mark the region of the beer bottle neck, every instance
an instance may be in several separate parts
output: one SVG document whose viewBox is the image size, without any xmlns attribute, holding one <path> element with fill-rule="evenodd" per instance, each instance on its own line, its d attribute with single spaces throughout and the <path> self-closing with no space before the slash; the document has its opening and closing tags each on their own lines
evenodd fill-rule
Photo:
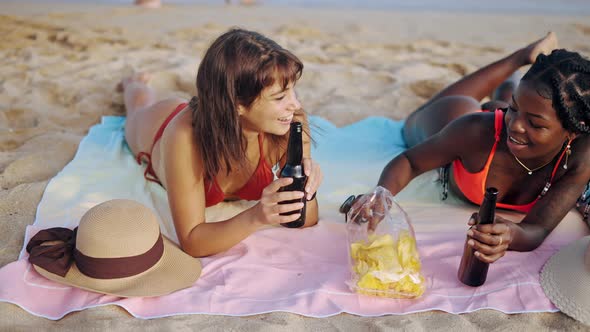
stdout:
<svg viewBox="0 0 590 332">
<path fill-rule="evenodd" d="M 302 136 L 302 126 L 300 122 L 292 122 L 290 129 L 290 133 L 287 151 L 287 158 L 286 163 L 292 165 L 298 165 L 302 164 L 303 151 Z"/>
<path fill-rule="evenodd" d="M 494 222 L 496 205 L 498 192 L 495 188 L 488 188 L 485 193 L 483 201 L 480 207 L 479 214 L 479 224 L 490 224 Z"/>
</svg>

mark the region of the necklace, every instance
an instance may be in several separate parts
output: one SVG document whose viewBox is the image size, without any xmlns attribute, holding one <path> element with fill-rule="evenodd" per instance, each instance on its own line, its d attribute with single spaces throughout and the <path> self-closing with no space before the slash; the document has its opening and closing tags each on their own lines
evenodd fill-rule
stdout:
<svg viewBox="0 0 590 332">
<path fill-rule="evenodd" d="M 551 160 L 543 165 L 533 169 L 531 169 L 522 163 L 516 156 L 517 155 L 512 154 L 515 159 L 520 166 L 521 166 L 527 171 L 528 175 L 532 175 L 533 173 L 534 172 L 539 170 L 543 168 L 553 161 L 554 160 Z"/>
</svg>

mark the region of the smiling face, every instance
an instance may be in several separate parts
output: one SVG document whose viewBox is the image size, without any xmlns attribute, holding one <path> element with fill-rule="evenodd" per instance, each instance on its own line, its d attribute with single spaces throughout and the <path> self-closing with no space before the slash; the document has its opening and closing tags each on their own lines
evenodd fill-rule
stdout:
<svg viewBox="0 0 590 332">
<path fill-rule="evenodd" d="M 573 138 L 572 134 L 564 129 L 554 109 L 551 100 L 541 97 L 531 81 L 522 81 L 515 92 L 505 117 L 505 123 L 507 131 L 506 143 L 511 153 L 521 159 L 525 160 L 546 162 L 555 156 L 569 137 Z"/>
<path fill-rule="evenodd" d="M 239 106 L 239 112 L 243 130 L 256 133 L 261 132 L 268 133 L 280 136 L 285 135 L 289 130 L 295 112 L 301 108 L 301 105 L 297 98 L 294 88 L 294 84 L 290 83 L 283 89 L 282 85 L 277 82 L 275 84 L 263 89 L 258 97 L 249 108 Z"/>
</svg>

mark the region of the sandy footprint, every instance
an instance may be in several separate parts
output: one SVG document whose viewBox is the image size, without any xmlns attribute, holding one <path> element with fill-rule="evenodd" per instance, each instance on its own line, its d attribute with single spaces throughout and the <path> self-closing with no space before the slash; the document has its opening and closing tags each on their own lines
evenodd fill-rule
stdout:
<svg viewBox="0 0 590 332">
<path fill-rule="evenodd" d="M 466 64 L 460 63 L 444 63 L 434 62 L 428 61 L 428 64 L 434 66 L 434 67 L 445 68 L 450 70 L 460 75 L 460 76 L 464 76 L 475 69 L 473 67 Z"/>
<path fill-rule="evenodd" d="M 288 37 L 294 39 L 302 40 L 315 39 L 322 39 L 326 35 L 320 30 L 302 23 L 298 25 L 283 25 L 275 29 L 275 33 L 272 35 L 280 35 Z"/>
<path fill-rule="evenodd" d="M 0 190 L 0 218 L 3 222 L 0 223 L 0 234 L 4 234 L 9 236 L 3 236 L 3 240 L 0 258 L 0 266 L 3 266 L 16 260 L 23 245 L 23 231 L 27 225 L 31 225 L 35 219 L 38 204 L 48 183 L 44 182 L 39 182 L 31 184 L 24 184 L 9 190 Z"/>
<path fill-rule="evenodd" d="M 586 35 L 590 36 L 590 25 L 583 24 L 577 23 L 572 25 L 574 26 L 574 28 L 581 33 L 585 35 Z"/>
<path fill-rule="evenodd" d="M 9 109 L 0 111 L 0 128 L 10 131 L 15 131 L 13 130 L 20 129 L 33 128 L 39 126 L 39 121 L 38 117 L 36 113 L 30 109 L 14 108 L 9 108 Z"/>
<path fill-rule="evenodd" d="M 420 80 L 409 84 L 409 88 L 412 92 L 415 95 L 425 99 L 429 99 L 444 88 L 447 84 L 447 80 Z"/>
</svg>

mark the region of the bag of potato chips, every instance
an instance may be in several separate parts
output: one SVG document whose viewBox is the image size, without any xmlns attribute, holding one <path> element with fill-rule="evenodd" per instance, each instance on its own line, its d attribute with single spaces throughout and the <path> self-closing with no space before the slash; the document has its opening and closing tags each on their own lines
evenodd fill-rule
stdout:
<svg viewBox="0 0 590 332">
<path fill-rule="evenodd" d="M 393 196 L 387 189 L 379 186 L 373 192 L 355 197 L 351 196 L 342 206 L 340 210 L 345 216 L 347 223 L 347 238 L 351 277 L 348 283 L 351 289 L 361 294 L 374 295 L 395 298 L 415 298 L 421 296 L 425 290 L 425 281 L 421 273 L 421 265 L 413 230 L 407 215 L 399 205 L 394 201 Z"/>
</svg>

